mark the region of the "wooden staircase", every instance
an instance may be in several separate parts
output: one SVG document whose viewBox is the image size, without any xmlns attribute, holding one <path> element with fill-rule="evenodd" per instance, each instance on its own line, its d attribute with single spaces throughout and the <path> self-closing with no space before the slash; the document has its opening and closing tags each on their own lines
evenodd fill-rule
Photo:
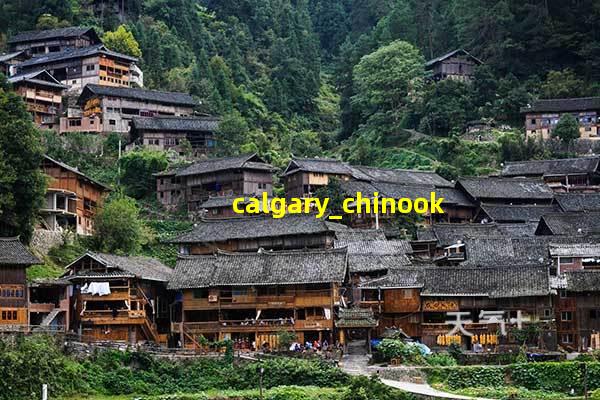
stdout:
<svg viewBox="0 0 600 400">
<path fill-rule="evenodd" d="M 149 319 L 146 315 L 143 319 L 143 324 L 140 326 L 147 340 L 153 341 L 154 343 L 161 344 L 161 338 L 158 332 L 156 324 Z M 145 310 L 146 305 L 151 305 L 151 303 L 141 288 L 137 285 L 130 288 L 130 297 L 129 295 L 131 301 L 137 301 L 141 308 Z"/>
</svg>

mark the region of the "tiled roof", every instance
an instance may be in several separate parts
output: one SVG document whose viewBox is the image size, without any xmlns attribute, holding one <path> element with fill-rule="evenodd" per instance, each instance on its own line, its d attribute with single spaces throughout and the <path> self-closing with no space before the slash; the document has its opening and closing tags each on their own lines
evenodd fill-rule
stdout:
<svg viewBox="0 0 600 400">
<path fill-rule="evenodd" d="M 198 222 L 192 231 L 183 234 L 171 240 L 172 243 L 196 243 L 221 242 L 229 240 L 242 239 L 286 236 L 297 235 L 311 235 L 329 232 L 329 228 L 323 220 L 311 215 L 300 214 L 302 215 L 288 215 L 279 219 L 275 219 L 270 216 L 264 216 L 245 218 L 237 218 L 218 220 L 206 220 Z"/>
<path fill-rule="evenodd" d="M 347 229 L 336 231 L 336 247 L 342 247 L 346 245 L 350 242 L 363 241 L 371 241 L 375 240 L 380 241 L 385 240 L 385 235 L 382 230 L 372 229 L 351 229 Z"/>
<path fill-rule="evenodd" d="M 463 49 L 456 49 L 445 54 L 430 60 L 426 62 L 425 67 L 429 67 L 439 62 L 454 56 L 457 54 L 460 54 L 465 55 L 469 57 L 474 60 L 477 64 L 483 64 L 483 62 L 479 59 L 475 57 L 465 50 Z"/>
<path fill-rule="evenodd" d="M 340 308 L 338 312 L 338 318 L 335 322 L 337 328 L 370 328 L 378 326 L 378 321 L 375 319 L 373 311 L 369 308 L 360 308 L 356 307 L 354 308 Z"/>
<path fill-rule="evenodd" d="M 21 51 L 17 51 L 17 52 L 8 53 L 4 54 L 0 54 L 0 63 L 4 62 L 9 61 L 23 54 L 25 52 Z"/>
<path fill-rule="evenodd" d="M 210 132 L 215 131 L 218 127 L 219 121 L 219 117 L 202 117 L 164 116 L 157 116 L 155 117 L 135 117 L 132 119 L 133 129 L 147 131 L 189 131 Z"/>
<path fill-rule="evenodd" d="M 426 240 L 437 239 L 440 247 L 445 247 L 456 243 L 460 240 L 463 240 L 468 237 L 479 237 L 500 236 L 502 235 L 498 228 L 498 224 L 490 224 L 468 223 L 462 224 L 440 223 L 426 228 L 422 228 L 417 231 L 418 240 Z"/>
<path fill-rule="evenodd" d="M 0 265 L 14 265 L 27 266 L 35 264 L 40 264 L 41 262 L 37 257 L 33 256 L 25 246 L 19 241 L 18 237 L 9 237 L 1 238 L 0 236 Z"/>
<path fill-rule="evenodd" d="M 107 276 L 105 277 L 116 276 L 131 276 L 146 280 L 165 282 L 170 280 L 173 270 L 163 264 L 159 261 L 153 258 L 138 256 L 120 256 L 112 254 L 88 252 L 65 268 L 69 269 L 73 265 L 77 264 L 83 259 L 88 257 L 92 258 L 113 271 L 106 274 L 92 274 L 85 272 L 77 274 L 76 277 L 100 277 Z M 67 275 L 64 277 L 72 278 L 76 276 Z"/>
<path fill-rule="evenodd" d="M 600 97 L 585 97 L 583 98 L 573 98 L 551 99 L 541 99 L 536 101 L 529 107 L 520 108 L 522 113 L 545 112 L 557 112 L 555 113 L 566 112 L 598 110 L 600 110 Z"/>
<path fill-rule="evenodd" d="M 503 235 L 514 238 L 527 237 L 531 237 L 535 235 L 536 227 L 537 229 L 538 222 L 534 221 L 533 222 L 519 223 L 507 223 L 497 224 L 497 228 L 501 235 Z"/>
<path fill-rule="evenodd" d="M 244 201 L 240 204 L 246 204 L 249 200 L 249 195 L 235 195 L 233 196 L 212 196 L 198 207 L 202 208 L 206 208 L 206 209 L 222 207 L 232 207 L 234 200 L 244 196 Z"/>
<path fill-rule="evenodd" d="M 558 193 L 555 195 L 555 199 L 563 212 L 579 212 L 600 211 L 600 193 Z"/>
<path fill-rule="evenodd" d="M 351 175 L 352 173 L 351 167 L 347 164 L 336 159 L 320 158 L 293 158 L 290 162 L 283 173 L 284 176 L 294 173 L 298 171 L 324 173 L 342 175 Z"/>
<path fill-rule="evenodd" d="M 551 200 L 553 197 L 553 191 L 540 179 L 508 178 L 486 177 L 460 178 L 457 185 L 463 189 L 471 198 L 483 200 L 488 199 L 508 199 L 537 200 Z"/>
<path fill-rule="evenodd" d="M 535 234 L 543 234 L 549 232 L 553 235 L 574 235 L 579 236 L 600 234 L 600 212 L 591 212 L 587 213 L 557 213 L 544 215 L 541 219 Z"/>
<path fill-rule="evenodd" d="M 539 221 L 542 215 L 560 211 L 556 205 L 526 205 L 480 204 L 482 216 L 486 216 L 490 222 L 520 222 Z"/>
<path fill-rule="evenodd" d="M 87 84 L 84 88 L 78 100 L 79 105 L 83 103 L 95 95 L 100 96 L 107 96 L 119 98 L 124 98 L 147 102 L 162 104 L 168 104 L 179 105 L 189 107 L 194 107 L 198 105 L 198 101 L 194 99 L 191 95 L 185 93 L 173 92 L 167 92 L 128 87 L 107 86 L 94 84 Z"/>
<path fill-rule="evenodd" d="M 471 296 L 497 298 L 509 298 L 527 296 L 544 296 L 550 294 L 550 288 L 549 269 L 544 266 L 530 266 L 512 265 L 487 268 L 453 267 L 436 267 L 404 268 L 389 271 L 386 279 L 372 281 L 362 286 L 367 287 L 395 288 L 402 287 L 417 287 L 422 286 L 421 296 Z"/>
<path fill-rule="evenodd" d="M 62 168 L 74 173 L 91 183 L 100 187 L 105 191 L 113 190 L 108 186 L 95 180 L 84 174 L 76 168 L 70 166 L 60 161 L 56 160 L 52 158 L 45 154 L 44 158 L 48 161 L 57 165 Z"/>
<path fill-rule="evenodd" d="M 285 251 L 277 252 L 263 251 L 256 253 L 231 253 L 219 252 L 215 255 L 201 256 L 186 256 L 178 259 L 174 273 L 167 288 L 175 290 L 212 287 L 221 286 L 282 285 L 329 283 L 340 283 L 344 281 L 346 274 L 346 249 L 336 249 L 334 250 L 317 250 Z"/>
<path fill-rule="evenodd" d="M 68 87 L 62 84 L 52 76 L 49 72 L 45 70 L 40 70 L 42 71 L 37 71 L 15 75 L 7 79 L 13 85 L 20 82 L 30 82 L 38 85 L 60 89 L 65 89 Z"/>
<path fill-rule="evenodd" d="M 96 38 L 98 38 L 93 28 L 79 27 L 64 27 L 66 28 L 61 28 L 45 30 L 27 31 L 21 32 L 8 39 L 8 44 L 13 44 L 32 41 L 47 40 L 55 38 L 62 38 L 79 37 L 84 35 L 91 31 Z"/>
<path fill-rule="evenodd" d="M 23 62 L 17 65 L 18 68 L 26 68 L 41 65 L 51 64 L 74 58 L 90 57 L 99 54 L 107 55 L 110 56 L 131 62 L 136 62 L 137 58 L 109 50 L 102 44 L 80 48 L 68 49 L 61 52 L 49 53 L 37 56 Z"/>
<path fill-rule="evenodd" d="M 273 167 L 265 162 L 255 154 L 247 154 L 243 155 L 227 157 L 215 158 L 199 161 L 177 171 L 177 176 L 184 176 L 204 174 L 223 170 L 234 169 L 250 169 L 257 170 L 272 171 Z"/>
<path fill-rule="evenodd" d="M 563 244 L 552 244 L 552 242 L 549 246 L 549 251 L 551 256 L 556 257 L 600 257 L 600 243 L 585 243 Z"/>
<path fill-rule="evenodd" d="M 565 278 L 566 282 L 566 290 L 573 292 L 596 292 L 600 290 L 600 271 L 592 270 L 580 270 L 576 271 L 570 271 L 563 273 L 563 277 Z"/>
<path fill-rule="evenodd" d="M 505 177 L 517 176 L 546 176 L 570 174 L 584 174 L 597 172 L 600 160 L 600 157 L 596 156 L 592 157 L 587 157 L 564 159 L 540 160 L 527 161 L 509 162 L 506 163 L 501 173 Z"/>
</svg>

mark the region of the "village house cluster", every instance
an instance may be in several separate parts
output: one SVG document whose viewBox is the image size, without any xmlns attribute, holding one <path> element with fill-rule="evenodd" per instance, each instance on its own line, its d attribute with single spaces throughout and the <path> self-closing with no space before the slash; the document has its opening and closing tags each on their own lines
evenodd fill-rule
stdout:
<svg viewBox="0 0 600 400">
<path fill-rule="evenodd" d="M 22 96 L 36 125 L 41 128 L 55 131 L 60 134 L 75 132 L 98 134 L 121 133 L 130 144 L 128 149 L 140 145 L 159 150 L 172 150 L 182 154 L 185 142 L 189 143 L 195 156 L 211 153 L 215 146 L 214 133 L 218 126 L 218 118 L 197 113 L 200 102 L 188 94 L 144 89 L 143 71 L 138 66 L 139 59 L 107 49 L 93 28 L 68 27 L 64 28 L 20 33 L 8 39 L 9 53 L 0 55 L 0 72 L 6 76 L 16 92 Z"/>
<path fill-rule="evenodd" d="M 171 347 L 202 348 L 207 340 L 232 339 L 239 349 L 276 346 L 281 331 L 295 332 L 298 342 L 338 343 L 384 337 L 391 333 L 413 338 L 435 349 L 456 343 L 467 349 L 488 351 L 522 344 L 525 331 L 527 344 L 542 351 L 581 350 L 600 347 L 600 156 L 565 159 L 506 163 L 497 176 L 466 177 L 450 182 L 434 172 L 358 166 L 327 158 L 292 158 L 286 168 L 279 171 L 256 154 L 201 159 L 180 168 L 156 173 L 156 197 L 166 211 L 184 210 L 194 222 L 194 228 L 168 241 L 180 250 L 174 270 L 151 258 L 87 252 L 67 266 L 60 279 L 26 282 L 26 267 L 40 263 L 16 238 L 0 238 L 0 331 L 46 331 L 71 333 L 82 340 L 157 344 Z M 177 151 L 186 139 L 196 156 L 211 152 L 219 118 L 195 114 L 199 101 L 186 94 L 145 90 L 137 59 L 105 49 L 93 28 L 64 28 L 40 32 L 26 32 L 8 39 L 11 53 L 0 56 L 0 69 L 23 97 L 36 125 L 59 132 L 120 133 L 129 137 L 130 145 Z M 335 223 L 312 215 L 289 215 L 275 219 L 266 214 L 239 216 L 232 211 L 235 198 L 272 197 L 276 180 L 282 182 L 286 198 L 310 198 L 326 186 L 338 188 L 343 196 L 363 195 L 395 198 L 444 197 L 443 214 L 428 214 L 409 222 L 390 213 L 356 212 Z M 112 189 L 59 160 L 45 157 L 40 167 L 50 180 L 37 231 L 92 235 L 94 216 Z M 524 110 L 528 135 L 548 135 L 556 117 L 565 112 L 578 114 L 583 138 L 596 136 L 596 99 L 544 100 Z M 481 62 L 462 49 L 426 63 L 432 79 L 472 80 L 473 68 Z M 416 240 L 405 239 L 416 225 Z"/>
<path fill-rule="evenodd" d="M 419 222 L 416 240 L 404 240 L 397 220 L 391 215 L 353 214 L 338 223 L 308 215 L 288 215 L 278 220 L 266 215 L 240 217 L 232 213 L 233 198 L 272 192 L 274 168 L 255 154 L 198 161 L 180 170 L 156 174 L 157 198 L 167 207 L 184 207 L 196 221 L 193 229 L 169 241 L 179 247 L 179 256 L 174 270 L 153 259 L 88 252 L 69 265 L 61 279 L 26 282 L 24 269 L 39 262 L 14 238 L 1 239 L 0 324 L 3 330 L 70 332 L 87 341 L 149 342 L 172 347 L 201 348 L 207 340 L 233 339 L 239 349 L 276 346 L 281 331 L 295 332 L 299 342 L 346 343 L 350 340 L 377 338 L 398 331 L 435 349 L 457 343 L 470 350 L 481 344 L 486 351 L 518 345 L 521 332 L 536 332 L 527 343 L 543 351 L 596 349 L 600 330 L 600 157 L 506 163 L 499 175 L 448 181 L 433 172 L 386 169 L 352 165 L 331 159 L 294 158 L 281 174 L 287 196 L 309 196 L 335 178 L 344 193 L 377 191 L 388 196 L 419 196 L 433 190 L 448 199 L 442 218 L 427 216 Z M 88 222 L 109 189 L 68 166 L 47 157 L 41 167 L 52 178 L 45 207 L 40 212 L 49 230 L 56 224 L 71 226 L 84 235 L 94 230 Z"/>
</svg>

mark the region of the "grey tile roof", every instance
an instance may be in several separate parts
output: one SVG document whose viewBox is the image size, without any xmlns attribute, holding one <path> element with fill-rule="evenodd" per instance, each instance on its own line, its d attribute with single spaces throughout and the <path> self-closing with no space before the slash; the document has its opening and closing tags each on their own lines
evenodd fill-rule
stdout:
<svg viewBox="0 0 600 400">
<path fill-rule="evenodd" d="M 30 253 L 28 249 L 19 241 L 18 237 L 0 237 L 0 265 L 14 265 L 27 266 L 35 264 L 41 264 L 41 261 Z"/>
<path fill-rule="evenodd" d="M 312 235 L 325 233 L 331 231 L 322 218 L 318 219 L 313 215 L 300 214 L 302 215 L 288 215 L 279 219 L 275 219 L 270 216 L 264 216 L 241 218 L 224 219 L 220 220 L 215 219 L 200 221 L 195 226 L 192 231 L 183 234 L 171 240 L 170 242 L 184 244 L 221 242 L 229 240 L 287 236 L 296 235 Z"/>
<path fill-rule="evenodd" d="M 324 158 L 293 158 L 290 162 L 283 173 L 284 176 L 300 171 L 344 175 L 350 176 L 352 173 L 351 167 L 347 164 L 336 159 Z"/>
<path fill-rule="evenodd" d="M 596 257 L 600 258 L 600 243 L 574 243 L 556 244 L 550 243 L 549 248 L 550 255 L 553 257 Z"/>
<path fill-rule="evenodd" d="M 522 113 L 545 112 L 568 112 L 581 111 L 600 110 L 600 97 L 586 97 L 582 98 L 573 98 L 551 99 L 541 99 L 536 101 L 529 107 L 520 108 Z"/>
<path fill-rule="evenodd" d="M 600 193 L 557 193 L 555 196 L 555 200 L 564 212 L 579 212 L 600 211 Z"/>
<path fill-rule="evenodd" d="M 507 223 L 497 224 L 497 228 L 499 232 L 503 235 L 514 238 L 521 237 L 530 237 L 534 236 L 539 222 L 535 222 L 517 223 Z"/>
<path fill-rule="evenodd" d="M 598 169 L 600 157 L 596 156 L 592 157 L 587 157 L 564 159 L 538 160 L 530 161 L 507 162 L 502 170 L 501 175 L 508 177 L 517 176 L 546 176 L 572 174 L 587 174 L 596 172 Z"/>
<path fill-rule="evenodd" d="M 44 155 L 45 160 L 46 160 L 59 166 L 60 167 L 65 169 L 78 175 L 78 176 L 91 183 L 102 188 L 105 191 L 111 191 L 112 189 L 108 186 L 96 180 L 95 180 L 84 174 L 76 168 L 68 165 L 60 161 L 56 160 L 52 158 L 47 155 Z"/>
<path fill-rule="evenodd" d="M 569 271 L 562 274 L 566 281 L 566 285 L 565 287 L 568 291 L 575 292 L 596 292 L 600 290 L 600 271 L 594 270 L 580 270 L 576 271 Z"/>
<path fill-rule="evenodd" d="M 157 91 L 153 90 L 127 87 L 108 86 L 93 84 L 87 84 L 84 88 L 78 100 L 79 105 L 83 103 L 95 95 L 102 97 L 107 96 L 119 98 L 124 98 L 161 104 L 170 104 L 190 107 L 194 107 L 198 105 L 198 101 L 194 99 L 191 95 L 185 93 Z"/>
<path fill-rule="evenodd" d="M 422 286 L 421 296 L 471 296 L 497 298 L 508 298 L 528 296 L 545 296 L 550 294 L 550 280 L 548 267 L 542 266 L 530 266 L 513 265 L 488 268 L 438 267 L 403 268 L 389 271 L 387 279 L 364 284 L 365 287 L 387 287 L 394 288 Z"/>
<path fill-rule="evenodd" d="M 353 173 L 356 179 L 365 180 L 372 182 L 398 183 L 408 185 L 430 185 L 440 187 L 453 187 L 451 183 L 436 173 L 432 171 L 409 170 L 397 169 L 380 168 L 365 166 L 351 166 Z"/>
<path fill-rule="evenodd" d="M 346 249 L 335 249 L 333 250 L 315 250 L 285 251 L 277 252 L 263 251 L 255 253 L 231 253 L 219 252 L 215 255 L 203 256 L 186 256 L 178 259 L 174 273 L 167 288 L 174 290 L 226 286 L 271 285 L 315 284 L 320 283 L 341 283 L 345 280 L 346 272 Z"/>
<path fill-rule="evenodd" d="M 385 288 L 389 289 L 396 288 L 423 288 L 424 284 L 423 275 L 424 277 L 423 269 L 431 266 L 421 266 L 418 268 L 393 268 L 389 269 L 387 274 L 383 276 L 363 282 L 359 286 L 365 289 L 372 289 Z"/>
<path fill-rule="evenodd" d="M 481 217 L 487 217 L 490 222 L 520 222 L 539 221 L 542 215 L 561 211 L 560 210 L 557 205 L 515 205 L 493 204 L 480 204 L 481 209 L 479 213 Z"/>
<path fill-rule="evenodd" d="M 20 82 L 30 82 L 38 85 L 60 89 L 65 89 L 68 87 L 62 84 L 52 76 L 49 72 L 45 70 L 37 71 L 12 76 L 7 80 L 13 85 Z"/>
<path fill-rule="evenodd" d="M 62 38 L 79 37 L 84 35 L 91 31 L 96 38 L 98 37 L 93 28 L 80 27 L 74 26 L 76 27 L 69 27 L 45 30 L 27 31 L 21 32 L 13 36 L 8 39 L 8 44 L 13 44 L 34 41 L 47 40 L 57 38 Z"/>
<path fill-rule="evenodd" d="M 462 188 L 471 198 L 480 200 L 491 199 L 516 199 L 532 201 L 535 200 L 553 200 L 553 191 L 540 179 L 510 178 L 483 177 L 471 178 L 460 178 L 456 186 Z"/>
<path fill-rule="evenodd" d="M 268 171 L 272 171 L 273 167 L 269 164 L 265 163 L 262 159 L 255 154 L 247 154 L 243 155 L 227 157 L 215 158 L 199 161 L 177 171 L 177 176 L 184 176 L 205 174 L 223 170 L 236 169 L 247 169 Z"/>
<path fill-rule="evenodd" d="M 81 260 L 88 257 L 92 258 L 112 271 L 107 274 L 92 274 L 85 272 L 75 275 L 78 277 L 114 277 L 119 276 L 136 277 L 145 280 L 164 282 L 170 281 L 173 270 L 154 258 L 139 256 L 120 256 L 111 254 L 92 252 L 88 252 L 65 268 L 68 269 Z M 65 277 L 71 278 L 76 277 L 72 275 L 66 275 Z"/>
<path fill-rule="evenodd" d="M 17 68 L 27 68 L 39 65 L 47 65 L 64 61 L 65 60 L 94 56 L 100 54 L 106 55 L 131 62 L 137 62 L 137 58 L 109 50 L 102 44 L 81 48 L 68 49 L 61 52 L 49 53 L 37 56 L 18 64 Z"/>
<path fill-rule="evenodd" d="M 544 215 L 541 219 L 535 234 L 542 234 L 547 230 L 553 235 L 574 235 L 579 236 L 600 234 L 600 212 L 591 212 L 587 213 L 557 213 Z"/>
<path fill-rule="evenodd" d="M 335 322 L 336 328 L 371 328 L 377 326 L 378 322 L 375 318 L 373 311 L 369 308 L 361 308 L 355 307 L 353 308 L 340 308 L 338 312 L 338 318 Z"/>
<path fill-rule="evenodd" d="M 483 62 L 479 59 L 475 57 L 465 50 L 463 49 L 456 49 L 445 54 L 430 60 L 426 62 L 425 66 L 430 67 L 437 63 L 446 59 L 452 57 L 457 54 L 460 54 L 465 55 L 469 57 L 474 60 L 477 64 L 483 64 Z"/>
<path fill-rule="evenodd" d="M 508 265 L 515 261 L 515 254 L 511 238 L 507 237 L 501 237 L 485 236 L 487 237 L 465 238 L 463 241 L 465 245 L 466 261 L 460 265 L 481 266 L 485 267 L 499 265 Z"/>
<path fill-rule="evenodd" d="M 426 240 L 437 239 L 440 247 L 445 247 L 456 243 L 460 240 L 463 240 L 468 237 L 479 237 L 500 236 L 502 235 L 498 228 L 498 224 L 490 224 L 468 223 L 462 224 L 440 223 L 427 228 L 418 230 L 417 235 L 419 240 Z"/>
<path fill-rule="evenodd" d="M 13 59 L 23 54 L 25 52 L 21 51 L 17 51 L 17 52 L 8 53 L 4 54 L 0 54 L 0 63 L 1 63 L 12 60 Z"/>
<path fill-rule="evenodd" d="M 345 241 L 336 240 L 334 244 L 336 248 L 346 247 L 348 251 L 348 266 L 350 273 L 362 273 L 386 270 L 412 264 L 406 254 L 412 254 L 412 248 L 409 241 L 403 240 L 386 240 L 385 237 L 383 239 L 371 240 L 368 239 L 364 240 Z M 382 232 L 380 230 L 375 232 Z"/>
<path fill-rule="evenodd" d="M 244 202 L 240 204 L 246 204 L 249 200 L 249 195 L 236 195 L 232 196 L 212 196 L 206 201 L 200 205 L 200 208 L 207 208 L 205 209 L 224 207 L 230 207 L 233 205 L 233 201 L 241 197 L 244 197 Z"/>
<path fill-rule="evenodd" d="M 382 230 L 372 229 L 352 229 L 347 229 L 336 231 L 336 247 L 341 247 L 345 246 L 348 242 L 365 241 L 372 241 L 374 240 L 381 241 L 386 239 L 384 232 Z"/>
<path fill-rule="evenodd" d="M 158 131 L 162 132 L 169 131 L 180 131 L 209 132 L 215 131 L 218 127 L 219 121 L 219 117 L 196 117 L 192 116 L 188 117 L 176 116 L 158 116 L 154 117 L 135 117 L 132 119 L 133 129 L 145 131 Z"/>
</svg>

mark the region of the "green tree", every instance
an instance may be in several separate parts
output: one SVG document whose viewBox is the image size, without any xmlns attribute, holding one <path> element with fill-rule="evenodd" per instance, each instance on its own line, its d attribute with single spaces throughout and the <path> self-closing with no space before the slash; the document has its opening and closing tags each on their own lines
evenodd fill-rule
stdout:
<svg viewBox="0 0 600 400">
<path fill-rule="evenodd" d="M 142 52 L 140 47 L 133 34 L 125 25 L 121 25 L 114 31 L 105 33 L 102 39 L 104 44 L 111 50 L 136 57 L 142 57 Z"/>
<path fill-rule="evenodd" d="M 46 179 L 40 168 L 43 157 L 42 136 L 32 123 L 30 114 L 27 112 L 20 96 L 10 90 L 4 78 L 0 73 L 0 236 L 13 236 L 20 235 L 22 240 L 27 243 L 30 239 L 38 213 L 43 201 L 46 187 Z"/>
<path fill-rule="evenodd" d="M 402 41 L 395 41 L 361 58 L 360 62 L 355 66 L 353 70 L 355 94 L 352 98 L 353 105 L 361 108 L 367 124 L 376 125 L 381 129 L 388 128 L 388 131 L 396 130 L 407 116 L 411 104 L 419 100 L 423 90 L 424 59 L 419 50 L 410 43 Z"/>
<path fill-rule="evenodd" d="M 95 234 L 94 235 L 94 242 L 98 250 L 113 253 L 133 254 L 138 251 L 145 240 L 145 228 L 140 218 L 138 206 L 132 198 L 117 194 L 116 197 L 107 202 L 104 206 L 96 215 L 94 223 Z"/>
<path fill-rule="evenodd" d="M 567 68 L 561 71 L 549 71 L 545 81 L 541 87 L 541 97 L 547 99 L 558 98 L 581 97 L 586 95 L 585 91 L 586 85 L 584 81 L 578 77 L 572 69 Z"/>
<path fill-rule="evenodd" d="M 163 152 L 144 149 L 126 153 L 120 160 L 121 168 L 121 183 L 125 188 L 125 193 L 133 198 L 140 199 L 153 193 L 155 188 L 156 182 L 155 178 L 152 174 L 163 171 L 168 167 L 168 161 L 165 152 Z"/>
<path fill-rule="evenodd" d="M 446 136 L 450 134 L 462 134 L 468 121 L 476 118 L 477 114 L 474 106 L 472 102 L 472 95 L 469 84 L 454 80 L 448 79 L 431 85 L 425 94 L 423 110 L 423 117 L 420 123 L 420 130 L 431 135 Z"/>
<path fill-rule="evenodd" d="M 217 153 L 220 155 L 232 155 L 239 154 L 241 147 L 244 143 L 250 131 L 248 124 L 239 112 L 233 110 L 233 112 L 224 116 L 219 124 L 218 130 L 216 131 L 215 136 L 217 143 Z"/>
<path fill-rule="evenodd" d="M 557 138 L 559 138 L 562 142 L 568 146 L 575 140 L 579 138 L 580 135 L 579 130 L 579 125 L 575 117 L 571 114 L 563 114 L 560 118 L 554 129 L 552 131 L 552 135 Z"/>
</svg>

